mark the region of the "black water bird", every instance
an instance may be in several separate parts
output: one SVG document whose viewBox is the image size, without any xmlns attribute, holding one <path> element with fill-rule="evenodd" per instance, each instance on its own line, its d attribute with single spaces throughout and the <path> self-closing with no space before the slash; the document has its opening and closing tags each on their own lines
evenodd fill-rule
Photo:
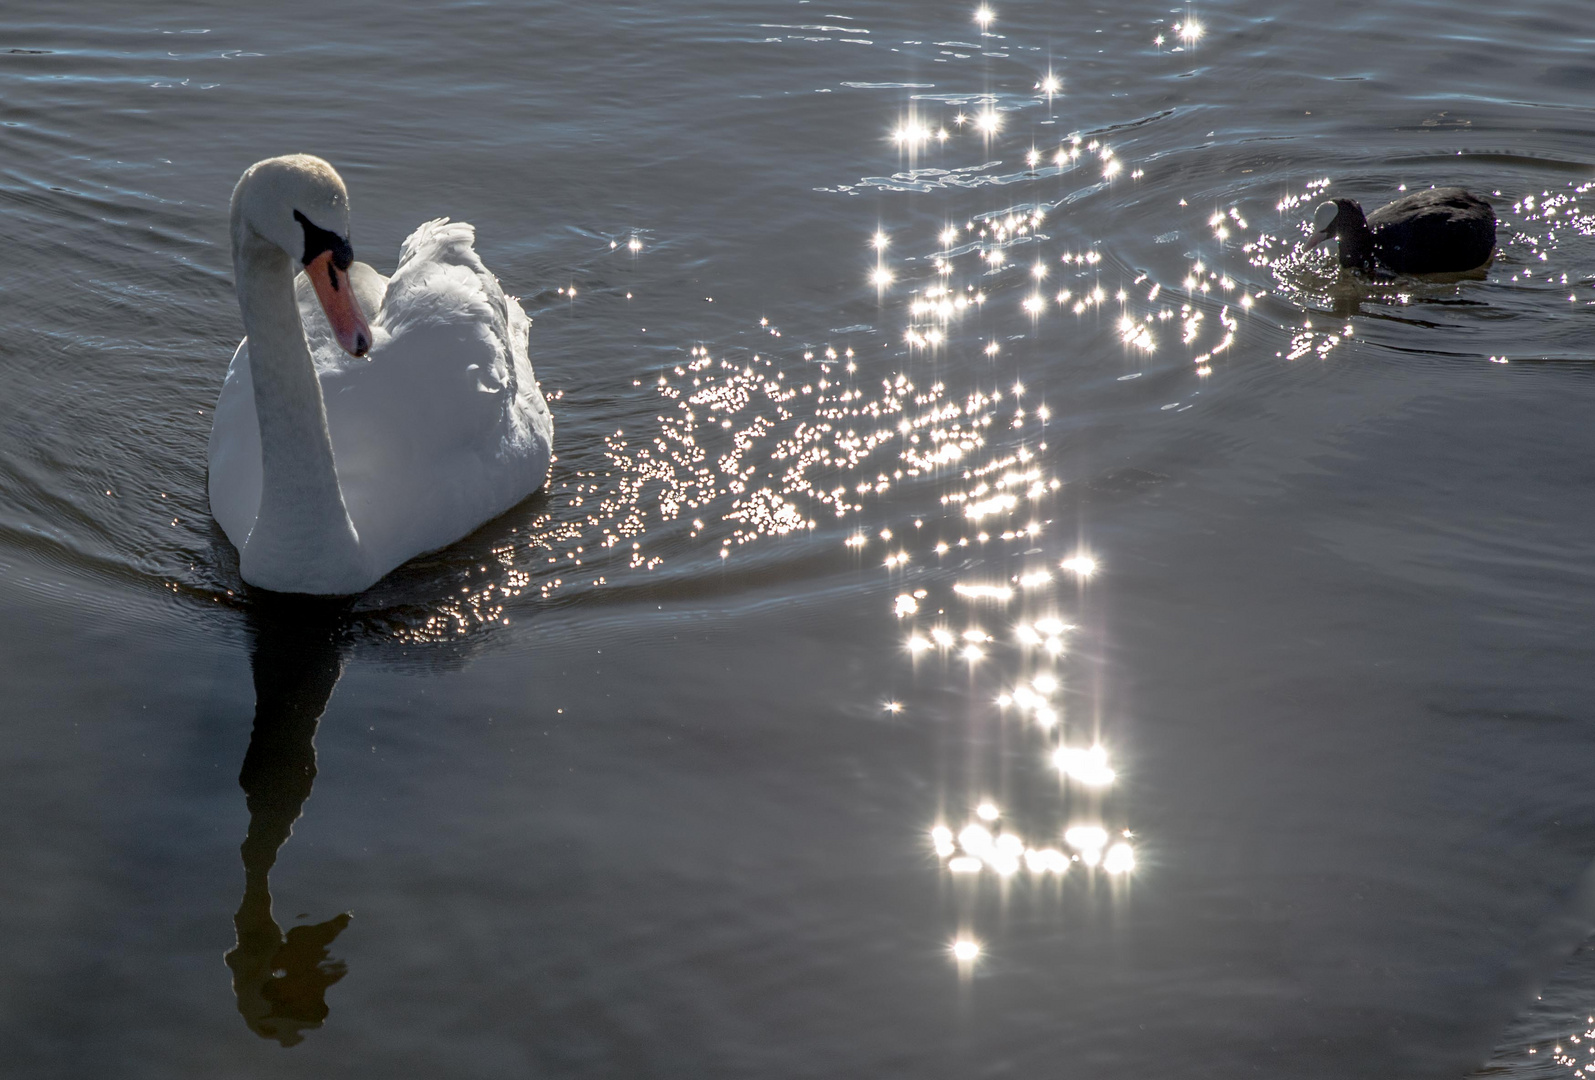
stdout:
<svg viewBox="0 0 1595 1080">
<path fill-rule="evenodd" d="M 1458 273 L 1477 269 L 1488 263 L 1495 247 L 1496 217 L 1489 203 L 1459 187 L 1444 187 L 1415 192 L 1386 205 L 1365 216 L 1359 203 L 1341 197 L 1318 206 L 1309 248 L 1338 239 L 1340 265 L 1376 273 L 1421 274 Z"/>
</svg>

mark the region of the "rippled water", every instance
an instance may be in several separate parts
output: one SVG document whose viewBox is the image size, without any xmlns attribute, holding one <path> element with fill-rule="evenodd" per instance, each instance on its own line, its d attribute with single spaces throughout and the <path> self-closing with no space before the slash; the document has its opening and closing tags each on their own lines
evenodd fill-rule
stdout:
<svg viewBox="0 0 1595 1080">
<path fill-rule="evenodd" d="M 5 678 L 2 1040 L 16 1076 L 1213 1076 L 1556 1076 L 1588 1062 L 1595 804 L 1589 798 L 1595 384 L 1585 337 L 1595 296 L 1590 32 L 1582 5 L 1224 3 L 1102 6 L 837 3 L 218 7 L 10 5 L 0 17 L 0 192 L 10 256 L 0 266 L 0 666 Z M 387 272 L 412 227 L 442 213 L 476 224 L 482 257 L 533 315 L 532 358 L 556 412 L 556 463 L 546 492 L 348 603 L 294 603 L 246 589 L 204 495 L 209 414 L 240 330 L 226 240 L 230 186 L 256 158 L 300 150 L 327 156 L 350 185 L 357 255 Z M 1303 248 L 1315 202 L 1459 183 L 1491 197 L 1501 221 L 1499 256 L 1484 273 L 1452 281 L 1359 282 Z"/>
</svg>

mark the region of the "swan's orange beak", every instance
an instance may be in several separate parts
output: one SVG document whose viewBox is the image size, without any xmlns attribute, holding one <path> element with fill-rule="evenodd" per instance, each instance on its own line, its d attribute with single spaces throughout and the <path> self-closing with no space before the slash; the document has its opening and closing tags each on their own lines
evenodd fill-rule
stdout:
<svg viewBox="0 0 1595 1080">
<path fill-rule="evenodd" d="M 305 269 L 329 323 L 341 347 L 355 357 L 364 356 L 370 349 L 373 337 L 369 324 L 355 297 L 348 273 L 335 265 L 332 251 L 325 251 L 310 261 Z"/>
</svg>

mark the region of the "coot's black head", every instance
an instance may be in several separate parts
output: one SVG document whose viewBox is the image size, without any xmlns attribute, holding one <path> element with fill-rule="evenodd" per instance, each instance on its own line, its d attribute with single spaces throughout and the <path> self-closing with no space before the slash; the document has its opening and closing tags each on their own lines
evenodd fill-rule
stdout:
<svg viewBox="0 0 1595 1080">
<path fill-rule="evenodd" d="M 1309 250 L 1334 239 L 1339 240 L 1339 262 L 1346 267 L 1364 265 L 1373 255 L 1373 237 L 1361 206 L 1352 199 L 1338 198 L 1320 204 L 1315 213 L 1314 231 L 1309 238 Z"/>
</svg>

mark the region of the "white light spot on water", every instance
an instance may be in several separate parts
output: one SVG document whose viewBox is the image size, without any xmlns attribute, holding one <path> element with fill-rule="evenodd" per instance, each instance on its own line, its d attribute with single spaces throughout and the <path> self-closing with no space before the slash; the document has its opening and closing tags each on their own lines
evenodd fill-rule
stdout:
<svg viewBox="0 0 1595 1080">
<path fill-rule="evenodd" d="M 1107 786 L 1116 779 L 1116 773 L 1108 764 L 1106 752 L 1100 745 L 1089 748 L 1060 747 L 1054 752 L 1053 759 L 1059 770 L 1067 776 L 1085 785 L 1095 787 Z"/>
<path fill-rule="evenodd" d="M 1013 592 L 1012 587 L 1001 585 L 973 585 L 960 583 L 954 585 L 954 593 L 973 599 L 993 599 L 1005 602 L 1012 598 Z M 981 632 L 977 640 L 984 641 L 990 639 Z"/>
<path fill-rule="evenodd" d="M 1069 858 L 1056 848 L 1049 848 L 1033 852 L 1035 862 L 1039 863 L 1041 871 L 1062 874 L 1067 871 L 1070 863 Z M 1035 870 L 1035 863 L 1031 867 Z"/>
<path fill-rule="evenodd" d="M 1082 853 L 1091 852 L 1099 853 L 1108 843 L 1108 834 L 1105 829 L 1098 825 L 1075 825 L 1066 830 L 1064 838 L 1069 845 Z"/>
<path fill-rule="evenodd" d="M 1084 555 L 1077 555 L 1063 560 L 1060 564 L 1061 568 L 1072 572 L 1083 578 L 1091 577 L 1096 571 L 1099 566 L 1094 558 Z"/>
</svg>

